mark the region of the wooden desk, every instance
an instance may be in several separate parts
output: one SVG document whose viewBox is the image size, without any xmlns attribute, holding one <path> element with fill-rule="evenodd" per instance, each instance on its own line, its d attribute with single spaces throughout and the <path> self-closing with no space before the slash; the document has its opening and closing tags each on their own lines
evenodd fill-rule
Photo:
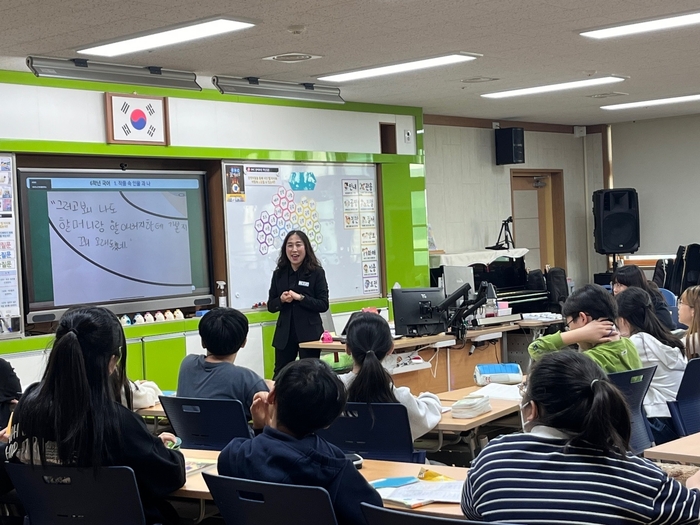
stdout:
<svg viewBox="0 0 700 525">
<path fill-rule="evenodd" d="M 435 343 L 451 341 L 455 344 L 455 337 L 443 334 L 438 335 L 415 337 L 403 337 L 394 341 L 394 350 L 397 352 L 401 350 L 419 347 L 428 346 Z M 318 349 L 325 353 L 346 352 L 346 345 L 338 341 L 334 341 L 330 343 L 324 343 L 320 341 L 313 341 L 298 344 L 300 348 L 309 349 Z"/>
<path fill-rule="evenodd" d="M 410 463 L 369 460 L 365 460 L 359 472 L 369 481 L 390 477 L 411 476 L 416 476 L 423 465 Z M 201 500 L 213 500 L 202 476 L 202 470 L 188 476 L 184 486 L 170 495 L 170 496 Z M 394 507 L 411 512 L 419 512 L 439 516 L 451 517 L 462 516 L 460 506 L 456 504 L 431 504 L 417 509 L 407 509 L 403 507 Z M 459 467 L 437 466 L 430 466 L 430 469 L 460 481 L 465 480 L 469 469 Z M 183 454 L 187 460 L 199 460 L 212 461 L 218 458 L 219 451 L 210 451 L 183 449 Z M 212 474 L 217 474 L 217 467 L 213 466 L 203 471 Z"/>
<path fill-rule="evenodd" d="M 696 465 L 700 465 L 700 432 L 660 445 L 650 448 L 644 451 L 644 457 L 657 460 L 679 462 L 688 463 Z"/>
<path fill-rule="evenodd" d="M 495 399 L 491 397 L 490 402 L 492 410 L 476 417 L 467 419 L 461 418 L 454 418 L 451 411 L 442 414 L 441 420 L 435 428 L 435 430 L 442 431 L 461 432 L 465 432 L 476 429 L 480 426 L 505 416 L 517 413 L 520 408 L 520 402 L 513 400 Z M 455 401 L 441 399 L 444 406 L 451 406 Z"/>
<path fill-rule="evenodd" d="M 162 418 L 166 417 L 165 412 L 159 401 L 157 404 L 152 407 L 143 408 L 135 411 L 136 414 L 143 417 L 151 417 Z"/>
</svg>

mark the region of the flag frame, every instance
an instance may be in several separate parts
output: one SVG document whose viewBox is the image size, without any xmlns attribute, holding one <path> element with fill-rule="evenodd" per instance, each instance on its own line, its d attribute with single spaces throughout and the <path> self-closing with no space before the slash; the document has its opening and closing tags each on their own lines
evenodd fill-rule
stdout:
<svg viewBox="0 0 700 525">
<path fill-rule="evenodd" d="M 113 144 L 157 145 L 166 146 L 170 144 L 169 120 L 169 106 L 167 97 L 162 97 L 142 95 L 118 93 L 105 93 L 105 109 L 106 143 Z M 163 129 L 162 137 L 154 137 L 142 136 L 138 139 L 133 139 L 128 137 L 129 132 L 125 135 L 119 133 L 115 133 L 115 120 L 122 118 L 119 114 L 120 109 L 114 102 L 115 98 L 124 99 L 122 98 L 132 99 L 137 104 L 155 104 L 157 111 L 149 117 L 153 123 Z"/>
</svg>

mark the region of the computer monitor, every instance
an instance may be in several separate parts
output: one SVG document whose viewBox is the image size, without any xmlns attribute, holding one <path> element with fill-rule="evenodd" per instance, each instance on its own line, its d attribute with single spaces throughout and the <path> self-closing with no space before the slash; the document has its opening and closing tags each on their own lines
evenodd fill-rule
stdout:
<svg viewBox="0 0 700 525">
<path fill-rule="evenodd" d="M 410 289 L 398 288 L 392 290 L 392 299 L 395 328 L 395 334 L 400 335 L 412 336 L 435 335 L 445 331 L 446 313 L 438 309 L 437 306 L 444 301 L 445 297 L 442 288 L 416 288 Z"/>
</svg>

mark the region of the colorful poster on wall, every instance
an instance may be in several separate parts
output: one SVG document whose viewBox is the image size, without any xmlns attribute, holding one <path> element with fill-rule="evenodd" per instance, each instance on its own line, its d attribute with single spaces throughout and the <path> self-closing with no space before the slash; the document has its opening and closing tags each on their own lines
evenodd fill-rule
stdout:
<svg viewBox="0 0 700 525">
<path fill-rule="evenodd" d="M 14 204 L 15 192 L 14 188 L 15 172 L 14 159 L 13 155 L 0 153 L 0 193 L 1 197 L 0 218 L 0 338 L 12 334 L 12 326 L 21 327 L 21 310 L 20 299 L 21 293 L 19 276 L 16 211 Z"/>
</svg>

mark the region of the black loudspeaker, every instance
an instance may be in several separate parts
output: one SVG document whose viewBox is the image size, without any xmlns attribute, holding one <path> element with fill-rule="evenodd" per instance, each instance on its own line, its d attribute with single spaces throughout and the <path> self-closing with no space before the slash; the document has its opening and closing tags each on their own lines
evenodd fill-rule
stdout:
<svg viewBox="0 0 700 525">
<path fill-rule="evenodd" d="M 614 189 L 598 190 L 593 193 L 594 239 L 594 246 L 597 253 L 604 254 L 614 254 L 635 253 L 639 248 L 639 239 L 640 235 L 638 197 L 636 190 L 632 188 Z"/>
<path fill-rule="evenodd" d="M 499 165 L 525 163 L 524 142 L 524 128 L 505 128 L 495 130 L 496 158 L 496 164 Z"/>
</svg>

